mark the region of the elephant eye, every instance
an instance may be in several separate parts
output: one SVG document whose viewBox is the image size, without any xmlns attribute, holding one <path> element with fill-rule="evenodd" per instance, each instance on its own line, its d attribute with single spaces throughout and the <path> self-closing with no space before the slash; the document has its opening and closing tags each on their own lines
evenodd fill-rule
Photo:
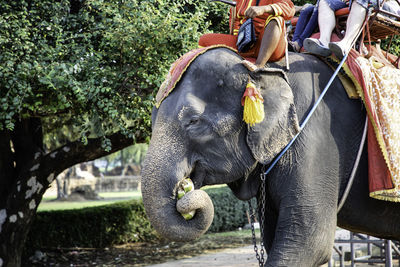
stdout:
<svg viewBox="0 0 400 267">
<path fill-rule="evenodd" d="M 186 118 L 185 126 L 188 127 L 189 127 L 197 125 L 200 121 L 200 116 L 196 114 L 197 115 L 191 115 L 190 117 Z"/>
<path fill-rule="evenodd" d="M 193 141 L 200 142 L 202 143 L 212 139 L 213 134 L 212 129 L 206 119 L 200 116 L 192 116 L 186 120 L 185 127 L 186 131 L 188 135 L 191 139 Z"/>
<path fill-rule="evenodd" d="M 199 118 L 197 117 L 193 118 L 192 117 L 189 121 L 188 125 L 194 125 L 198 123 L 199 122 Z"/>
</svg>

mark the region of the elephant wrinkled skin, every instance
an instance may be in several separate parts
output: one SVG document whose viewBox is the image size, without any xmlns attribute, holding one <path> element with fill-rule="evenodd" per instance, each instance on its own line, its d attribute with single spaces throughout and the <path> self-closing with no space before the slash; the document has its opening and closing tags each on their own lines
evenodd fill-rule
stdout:
<svg viewBox="0 0 400 267">
<path fill-rule="evenodd" d="M 332 70 L 316 57 L 302 54 L 290 54 L 291 71 L 287 74 L 288 82 L 284 73 L 278 69 L 268 69 L 251 74 L 252 79 L 260 89 L 264 98 L 265 120 L 251 128 L 242 121 L 243 109 L 240 103 L 250 73 L 241 63 L 241 57 L 224 47 L 208 51 L 196 59 L 190 66 L 174 90 L 152 114 L 153 131 L 149 148 L 142 170 L 142 191 L 145 208 L 151 223 L 163 235 L 174 240 L 191 240 L 203 234 L 212 222 L 213 206 L 209 198 L 200 188 L 206 185 L 227 184 L 238 198 L 245 200 L 257 195 L 260 183 L 259 176 L 261 164 L 269 164 L 298 130 L 298 123 L 303 120 L 332 74 Z M 264 240 L 268 255 L 266 266 L 289 266 L 306 267 L 323 265 L 330 258 L 336 226 L 385 238 L 400 240 L 400 204 L 371 199 L 368 195 L 367 164 L 367 155 L 364 149 L 354 183 L 347 200 L 341 211 L 337 215 L 337 206 L 351 172 L 361 138 L 365 115 L 360 101 L 348 98 L 337 78 L 300 136 L 267 177 L 266 188 L 265 235 Z M 178 183 L 188 176 L 195 184 L 195 190 L 184 196 L 184 203 L 177 200 L 176 192 Z M 182 211 L 197 210 L 194 218 L 187 221 L 178 212 L 177 207 Z M 279 62 L 273 66 L 279 68 Z"/>
</svg>

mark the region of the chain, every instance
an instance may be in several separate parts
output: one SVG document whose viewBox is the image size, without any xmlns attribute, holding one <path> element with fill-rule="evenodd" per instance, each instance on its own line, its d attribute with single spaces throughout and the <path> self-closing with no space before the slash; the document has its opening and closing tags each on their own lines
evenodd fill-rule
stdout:
<svg viewBox="0 0 400 267">
<path fill-rule="evenodd" d="M 265 252 L 264 241 L 264 222 L 265 216 L 264 218 L 265 212 L 265 172 L 264 167 L 260 175 L 261 181 L 260 196 L 258 200 L 257 198 L 257 210 L 260 210 L 259 214 L 260 236 L 260 251 L 258 251 L 258 248 L 256 238 L 254 225 L 255 219 L 255 212 L 252 206 L 251 201 L 250 199 L 248 202 L 250 215 L 251 225 L 252 237 L 254 246 L 254 250 L 256 254 L 256 259 L 258 260 L 259 264 L 260 267 L 264 267 L 264 260 L 265 262 L 264 256 Z M 260 201 L 261 203 L 261 208 L 260 205 Z"/>
<path fill-rule="evenodd" d="M 272 163 L 270 163 L 268 169 L 265 171 L 266 166 L 263 163 L 262 170 L 260 176 L 261 182 L 259 198 L 257 202 L 259 214 L 261 240 L 260 241 L 260 253 L 258 253 L 257 240 L 256 242 L 254 227 L 254 220 L 255 222 L 254 213 L 250 201 L 248 201 L 249 206 L 251 215 L 251 226 L 253 239 L 254 249 L 256 253 L 256 257 L 259 262 L 259 267 L 264 267 L 264 255 L 265 251 L 264 244 L 264 231 L 265 209 L 265 188 L 266 176 L 291 146 L 295 141 L 308 122 L 311 116 L 315 111 L 324 96 L 348 57 L 348 52 L 343 58 L 333 74 L 325 87 L 316 101 L 314 105 L 305 118 L 301 124 L 299 131 L 276 157 Z M 260 205 L 260 201 L 261 203 L 261 208 Z"/>
</svg>

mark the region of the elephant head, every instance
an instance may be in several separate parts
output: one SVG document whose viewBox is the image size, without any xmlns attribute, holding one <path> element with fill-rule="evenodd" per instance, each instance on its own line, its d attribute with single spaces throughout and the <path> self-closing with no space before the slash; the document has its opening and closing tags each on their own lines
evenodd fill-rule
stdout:
<svg viewBox="0 0 400 267">
<path fill-rule="evenodd" d="M 268 164 L 297 131 L 298 125 L 293 103 L 293 93 L 282 72 L 278 70 L 263 70 L 252 74 L 243 66 L 241 57 L 231 50 L 223 48 L 209 50 L 195 59 L 186 70 L 170 95 L 164 99 L 159 108 L 154 108 L 152 116 L 152 136 L 147 154 L 142 169 L 142 192 L 144 205 L 148 216 L 155 229 L 164 237 L 179 241 L 196 239 L 207 230 L 213 220 L 213 204 L 207 194 L 200 189 L 203 185 L 228 184 L 239 199 L 248 199 L 256 195 L 259 182 L 255 171 L 259 163 Z M 265 118 L 261 123 L 251 126 L 243 122 L 243 109 L 241 99 L 249 78 L 258 86 L 264 99 Z M 196 189 L 178 200 L 176 192 L 180 182 L 186 177 L 190 177 Z M 196 215 L 191 220 L 185 220 L 180 213 L 186 213 L 196 209 Z"/>
</svg>

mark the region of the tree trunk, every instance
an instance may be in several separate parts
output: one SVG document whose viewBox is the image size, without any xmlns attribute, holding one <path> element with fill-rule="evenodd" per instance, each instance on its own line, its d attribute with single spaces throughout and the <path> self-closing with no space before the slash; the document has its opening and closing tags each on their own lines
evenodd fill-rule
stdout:
<svg viewBox="0 0 400 267">
<path fill-rule="evenodd" d="M 55 199 L 60 199 L 64 198 L 63 189 L 62 182 L 60 176 L 61 175 L 57 176 L 56 180 L 57 190 L 57 198 Z"/>
<path fill-rule="evenodd" d="M 132 144 L 132 140 L 119 133 L 108 136 L 112 145 L 111 151 L 104 151 L 101 147 L 101 138 L 89 139 L 86 145 L 79 141 L 68 143 L 48 153 L 44 153 L 43 138 L 41 121 L 38 117 L 18 120 L 13 131 L 0 130 L 0 267 L 17 267 L 21 265 L 21 256 L 28 233 L 38 206 L 46 189 L 60 172 L 78 163 L 93 160 L 117 151 Z"/>
<path fill-rule="evenodd" d="M 65 197 L 68 197 L 70 193 L 70 188 L 69 190 L 70 182 L 70 172 L 68 172 L 64 179 L 63 188 L 63 193 Z"/>
<path fill-rule="evenodd" d="M 6 255 L 0 257 L 0 266 L 5 267 L 10 267 L 21 266 L 22 253 L 24 245 L 25 240 L 27 236 L 27 231 L 19 231 L 14 234 L 12 240 L 7 238 L 6 240 L 0 233 L 0 240 L 2 240 L 0 256 L 1 254 Z M 20 224 L 18 228 L 23 229 L 22 224 L 21 225 Z"/>
<path fill-rule="evenodd" d="M 6 141 L 2 142 L 0 154 L 8 156 L 12 161 L 8 160 L 4 157 L 0 157 L 0 183 L 7 185 L 0 188 L 0 230 L 0 263 L 2 263 L 2 267 L 16 267 L 21 265 L 21 258 L 24 245 L 28 233 L 38 205 L 46 188 L 47 188 L 54 177 L 54 172 L 52 179 L 48 179 L 49 174 L 47 168 L 42 168 L 39 160 L 43 155 L 43 141 L 42 128 L 40 119 L 25 119 L 17 122 L 13 132 L 0 132 L 0 136 L 6 134 Z"/>
<path fill-rule="evenodd" d="M 110 164 L 109 160 L 106 159 L 106 164 L 104 172 L 105 173 L 107 174 L 108 172 L 109 164 Z"/>
<path fill-rule="evenodd" d="M 21 265 L 22 253 L 24 248 L 24 244 L 28 234 L 37 206 L 35 198 L 31 199 L 28 205 L 24 199 L 19 199 L 11 201 L 9 206 L 0 210 L 0 223 L 3 221 L 0 231 L 0 266 L 5 267 L 17 267 Z"/>
<path fill-rule="evenodd" d="M 121 157 L 120 155 L 121 169 L 120 177 L 121 176 L 123 175 L 125 165 L 124 160 L 124 154 L 122 149 L 120 152 Z"/>
</svg>

